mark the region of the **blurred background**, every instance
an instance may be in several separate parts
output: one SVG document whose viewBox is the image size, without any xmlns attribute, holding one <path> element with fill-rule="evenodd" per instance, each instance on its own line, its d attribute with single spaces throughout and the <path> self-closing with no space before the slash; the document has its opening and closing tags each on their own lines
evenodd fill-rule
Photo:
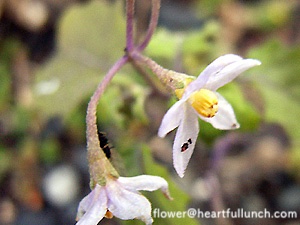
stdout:
<svg viewBox="0 0 300 225">
<path fill-rule="evenodd" d="M 99 130 L 105 132 L 112 146 L 112 161 L 123 177 L 143 174 L 159 175 L 168 180 L 173 201 L 166 200 L 160 192 L 144 193 L 152 203 L 152 207 L 167 211 L 183 211 L 192 206 L 204 211 L 242 208 L 246 211 L 295 211 L 300 215 L 300 133 L 299 125 L 300 101 L 300 5 L 298 0 L 162 0 L 159 26 L 145 53 L 166 68 L 197 76 L 209 63 L 222 54 L 233 53 L 249 58 L 259 59 L 263 64 L 246 72 L 234 81 L 219 90 L 233 106 L 241 128 L 233 131 L 219 131 L 200 121 L 200 132 L 197 144 L 184 178 L 180 179 L 174 171 L 172 163 L 172 143 L 175 131 L 163 139 L 157 138 L 157 131 L 164 113 L 177 100 L 158 85 L 153 75 L 153 82 L 146 82 L 141 75 L 129 65 L 124 67 L 113 80 L 99 103 L 97 116 Z M 0 225 L 74 225 L 78 202 L 90 192 L 88 167 L 86 157 L 85 118 L 87 104 L 97 85 L 114 62 L 124 54 L 125 40 L 125 1 L 87 0 L 0 0 Z M 285 218 L 236 218 L 228 219 L 154 218 L 155 224 L 200 224 L 204 225 L 221 224 L 244 225 L 253 224 L 280 225 L 295 225 L 300 223 L 299 219 Z M 140 41 L 146 31 L 151 10 L 151 1 L 136 0 L 136 42 Z M 124 221 L 114 218 L 101 220 L 101 224 L 144 224 L 140 221 Z"/>
</svg>

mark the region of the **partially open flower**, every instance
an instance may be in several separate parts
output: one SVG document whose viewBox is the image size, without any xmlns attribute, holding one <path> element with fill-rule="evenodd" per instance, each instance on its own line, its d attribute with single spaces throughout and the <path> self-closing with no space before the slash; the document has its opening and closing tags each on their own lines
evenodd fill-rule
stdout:
<svg viewBox="0 0 300 225">
<path fill-rule="evenodd" d="M 111 177 L 106 179 L 106 184 L 103 186 L 96 184 L 95 188 L 81 201 L 78 208 L 77 218 L 78 222 L 75 225 L 97 225 L 104 217 L 111 218 L 114 216 L 124 220 L 139 219 L 147 224 L 152 224 L 153 221 L 151 215 L 151 204 L 144 196 L 139 193 L 140 190 L 151 191 L 161 189 L 165 196 L 170 199 L 167 182 L 162 178 L 157 176 L 143 175 L 133 177 L 118 177 L 120 178 Z"/>
<path fill-rule="evenodd" d="M 244 59 L 239 56 L 231 54 L 227 54 L 218 58 L 214 61 L 200 74 L 196 80 L 192 81 L 184 88 L 175 90 L 175 93 L 180 100 L 173 105 L 164 116 L 158 132 L 159 137 L 164 137 L 169 132 L 178 127 L 173 146 L 173 162 L 175 169 L 180 177 L 184 177 L 184 173 L 194 149 L 196 140 L 199 132 L 199 127 L 198 120 L 199 116 L 203 120 L 212 124 L 215 128 L 225 130 L 239 128 L 239 124 L 236 119 L 234 112 L 231 106 L 216 90 L 231 81 L 244 71 L 250 68 L 261 64 L 260 61 L 253 59 Z"/>
</svg>

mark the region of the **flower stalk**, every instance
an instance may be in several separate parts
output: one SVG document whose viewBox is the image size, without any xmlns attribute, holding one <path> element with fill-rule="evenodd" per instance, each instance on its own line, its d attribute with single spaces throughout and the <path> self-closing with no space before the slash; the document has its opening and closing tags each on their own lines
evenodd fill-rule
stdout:
<svg viewBox="0 0 300 225">
<path fill-rule="evenodd" d="M 120 177 L 118 173 L 112 165 L 101 148 L 98 133 L 96 112 L 98 103 L 105 90 L 115 75 L 130 59 L 129 55 L 135 48 L 133 36 L 134 14 L 134 0 L 127 0 L 126 5 L 127 16 L 126 37 L 126 54 L 115 63 L 108 72 L 103 79 L 92 96 L 88 105 L 86 119 L 87 126 L 86 131 L 88 159 L 90 176 L 90 187 L 92 190 L 87 196 L 83 198 L 78 207 L 77 221 L 76 225 L 97 225 L 104 217 L 111 218 L 115 216 L 125 220 L 132 219 L 139 219 L 150 225 L 153 221 L 151 214 L 151 204 L 144 196 L 139 193 L 140 190 L 152 191 L 160 189 L 167 198 L 172 199 L 169 194 L 168 185 L 167 181 L 160 177 L 144 175 L 128 178 L 124 177 Z M 152 13 L 152 17 L 148 32 L 144 40 L 140 46 L 140 52 L 148 45 L 157 23 L 158 15 L 158 11 Z M 160 0 L 153 0 L 153 10 L 159 10 Z"/>
<path fill-rule="evenodd" d="M 106 157 L 101 149 L 99 140 L 96 119 L 96 113 L 97 105 L 100 99 L 106 88 L 116 73 L 129 61 L 129 56 L 133 53 L 131 52 L 141 51 L 147 46 L 150 40 L 157 25 L 159 13 L 160 4 L 160 0 L 152 0 L 152 9 L 151 18 L 148 30 L 144 40 L 138 47 L 139 50 L 135 50 L 134 39 L 133 35 L 134 31 L 134 8 L 135 0 L 127 0 L 126 3 L 126 54 L 114 64 L 114 65 L 108 72 L 102 81 L 98 86 L 91 99 L 88 105 L 87 112 L 86 120 L 87 128 L 86 133 L 88 154 L 89 168 L 91 179 L 90 187 L 93 189 L 97 183 L 101 185 L 106 185 L 106 177 L 112 176 L 117 178 L 119 175 Z M 156 63 L 156 70 L 162 70 Z M 165 73 L 168 71 L 162 68 Z M 155 65 L 154 61 L 151 65 Z M 148 61 L 151 62 L 150 58 Z"/>
<path fill-rule="evenodd" d="M 161 1 L 159 0 L 152 0 L 152 4 L 151 17 L 148 29 L 143 42 L 137 47 L 137 51 L 141 52 L 146 48 L 150 41 L 157 26 L 158 22 L 159 14 L 161 3 Z"/>
<path fill-rule="evenodd" d="M 163 67 L 158 64 L 153 60 L 151 58 L 147 57 L 136 51 L 132 52 L 129 52 L 128 54 L 131 60 L 138 64 L 143 65 L 147 67 L 159 78 L 162 83 L 173 91 L 184 88 L 187 84 L 187 82 L 189 82 L 195 79 L 195 77 L 191 76 L 171 70 L 163 68 Z"/>
<path fill-rule="evenodd" d="M 135 0 L 127 0 L 126 3 L 126 15 L 127 19 L 126 24 L 126 49 L 127 51 L 131 51 L 134 47 L 134 39 L 133 35 L 134 25 L 134 12 Z"/>
<path fill-rule="evenodd" d="M 103 151 L 101 150 L 100 145 L 96 120 L 96 115 L 97 105 L 100 99 L 106 88 L 114 76 L 122 67 L 128 61 L 128 57 L 124 56 L 116 62 L 114 66 L 110 69 L 102 81 L 98 86 L 96 90 L 91 98 L 87 109 L 86 122 L 87 126 L 86 131 L 87 145 L 88 157 L 90 176 L 91 178 L 90 185 L 92 189 L 94 188 L 96 183 L 103 185 L 105 185 L 106 181 L 106 177 L 111 176 L 117 177 L 119 176 L 117 172 L 106 157 Z"/>
</svg>

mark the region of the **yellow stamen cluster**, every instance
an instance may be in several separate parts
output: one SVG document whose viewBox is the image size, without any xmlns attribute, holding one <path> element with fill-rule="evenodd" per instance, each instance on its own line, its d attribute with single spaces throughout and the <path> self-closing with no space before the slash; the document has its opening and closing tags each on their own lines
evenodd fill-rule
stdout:
<svg viewBox="0 0 300 225">
<path fill-rule="evenodd" d="M 217 95 L 213 92 L 207 89 L 200 89 L 200 90 L 193 93 L 191 95 L 188 100 L 189 102 L 197 112 L 201 115 L 205 117 L 210 118 L 214 117 L 215 115 L 218 111 L 218 100 Z M 192 79 L 186 79 L 184 82 L 184 88 L 176 89 L 174 94 L 178 97 L 177 98 L 181 99 L 184 93 L 185 89 L 188 85 L 190 83 L 194 80 Z"/>
<path fill-rule="evenodd" d="M 200 89 L 199 91 L 195 92 L 190 96 L 188 100 L 189 102 L 198 113 L 203 116 L 209 118 L 214 117 L 218 110 L 218 101 L 217 97 L 215 93 L 207 89 Z"/>
</svg>

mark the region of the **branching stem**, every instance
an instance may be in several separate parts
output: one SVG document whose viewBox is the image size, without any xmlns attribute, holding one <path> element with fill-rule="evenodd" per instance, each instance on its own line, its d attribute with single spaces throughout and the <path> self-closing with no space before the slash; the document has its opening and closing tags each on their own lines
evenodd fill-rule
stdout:
<svg viewBox="0 0 300 225">
<path fill-rule="evenodd" d="M 141 52 L 146 48 L 150 41 L 157 26 L 158 22 L 160 8 L 161 2 L 160 0 L 152 0 L 152 6 L 151 17 L 148 29 L 143 42 L 137 47 L 137 51 Z"/>
</svg>

